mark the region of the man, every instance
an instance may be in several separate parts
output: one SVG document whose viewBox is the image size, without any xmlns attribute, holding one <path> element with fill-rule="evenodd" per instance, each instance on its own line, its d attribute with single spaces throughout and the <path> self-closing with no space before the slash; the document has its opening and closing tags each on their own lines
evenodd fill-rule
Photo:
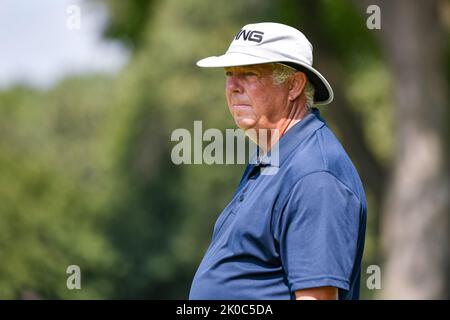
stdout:
<svg viewBox="0 0 450 320">
<path fill-rule="evenodd" d="M 244 26 L 234 39 L 225 55 L 200 60 L 197 65 L 203 67 L 224 67 L 226 76 L 226 97 L 230 111 L 238 127 L 249 132 L 256 132 L 255 141 L 260 144 L 259 133 L 263 130 L 275 130 L 279 135 L 271 135 L 268 143 L 258 149 L 265 157 L 258 156 L 247 167 L 235 195 L 216 222 L 211 243 L 194 277 L 189 299 L 358 299 L 367 210 L 364 190 L 357 172 L 343 148 L 313 105 L 328 104 L 334 99 L 332 89 L 324 77 L 312 67 L 312 46 L 301 32 L 291 27 L 275 23 L 259 23 Z M 276 145 L 279 159 L 276 173 L 265 175 L 260 172 L 274 165 L 270 162 L 271 151 Z"/>
</svg>

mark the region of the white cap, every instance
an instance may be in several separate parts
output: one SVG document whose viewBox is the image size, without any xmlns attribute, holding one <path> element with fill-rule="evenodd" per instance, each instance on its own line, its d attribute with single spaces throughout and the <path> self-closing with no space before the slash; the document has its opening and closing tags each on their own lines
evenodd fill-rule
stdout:
<svg viewBox="0 0 450 320">
<path fill-rule="evenodd" d="M 226 53 L 220 56 L 214 56 L 208 57 L 197 62 L 197 65 L 201 67 L 224 67 L 239 66 L 277 62 L 286 64 L 306 74 L 308 79 L 315 88 L 314 103 L 320 105 L 324 105 L 330 103 L 333 99 L 333 91 L 327 80 L 316 70 L 312 67 L 313 59 L 313 47 L 306 37 L 298 30 L 294 28 L 283 24 L 264 22 L 265 23 L 248 24 L 242 28 L 233 40 Z"/>
</svg>

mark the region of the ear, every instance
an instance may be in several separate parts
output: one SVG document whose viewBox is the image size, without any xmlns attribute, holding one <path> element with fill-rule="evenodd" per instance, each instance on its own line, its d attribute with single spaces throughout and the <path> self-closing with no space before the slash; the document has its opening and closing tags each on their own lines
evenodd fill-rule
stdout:
<svg viewBox="0 0 450 320">
<path fill-rule="evenodd" d="M 292 77 L 290 80 L 289 89 L 289 100 L 292 101 L 296 100 L 302 93 L 304 88 L 306 84 L 307 79 L 306 75 L 302 72 L 296 72 Z"/>
</svg>

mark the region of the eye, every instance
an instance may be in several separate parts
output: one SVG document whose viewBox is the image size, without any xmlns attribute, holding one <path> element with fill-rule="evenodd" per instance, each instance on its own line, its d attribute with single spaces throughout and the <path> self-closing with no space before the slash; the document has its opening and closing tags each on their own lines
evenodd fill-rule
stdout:
<svg viewBox="0 0 450 320">
<path fill-rule="evenodd" d="M 253 72 L 249 71 L 250 72 L 245 72 L 244 75 L 247 76 L 256 76 L 257 74 Z"/>
<path fill-rule="evenodd" d="M 232 76 L 232 72 L 231 71 L 227 71 L 226 70 L 225 75 L 228 77 Z"/>
</svg>

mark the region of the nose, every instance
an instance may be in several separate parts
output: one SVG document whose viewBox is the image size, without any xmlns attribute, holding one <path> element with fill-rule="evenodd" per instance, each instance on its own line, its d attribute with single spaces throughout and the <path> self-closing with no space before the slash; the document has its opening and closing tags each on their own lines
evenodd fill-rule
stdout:
<svg viewBox="0 0 450 320">
<path fill-rule="evenodd" d="M 240 82 L 240 80 L 238 76 L 236 75 L 229 75 L 226 80 L 226 89 L 228 93 L 241 93 L 243 92 L 243 88 Z"/>
</svg>

